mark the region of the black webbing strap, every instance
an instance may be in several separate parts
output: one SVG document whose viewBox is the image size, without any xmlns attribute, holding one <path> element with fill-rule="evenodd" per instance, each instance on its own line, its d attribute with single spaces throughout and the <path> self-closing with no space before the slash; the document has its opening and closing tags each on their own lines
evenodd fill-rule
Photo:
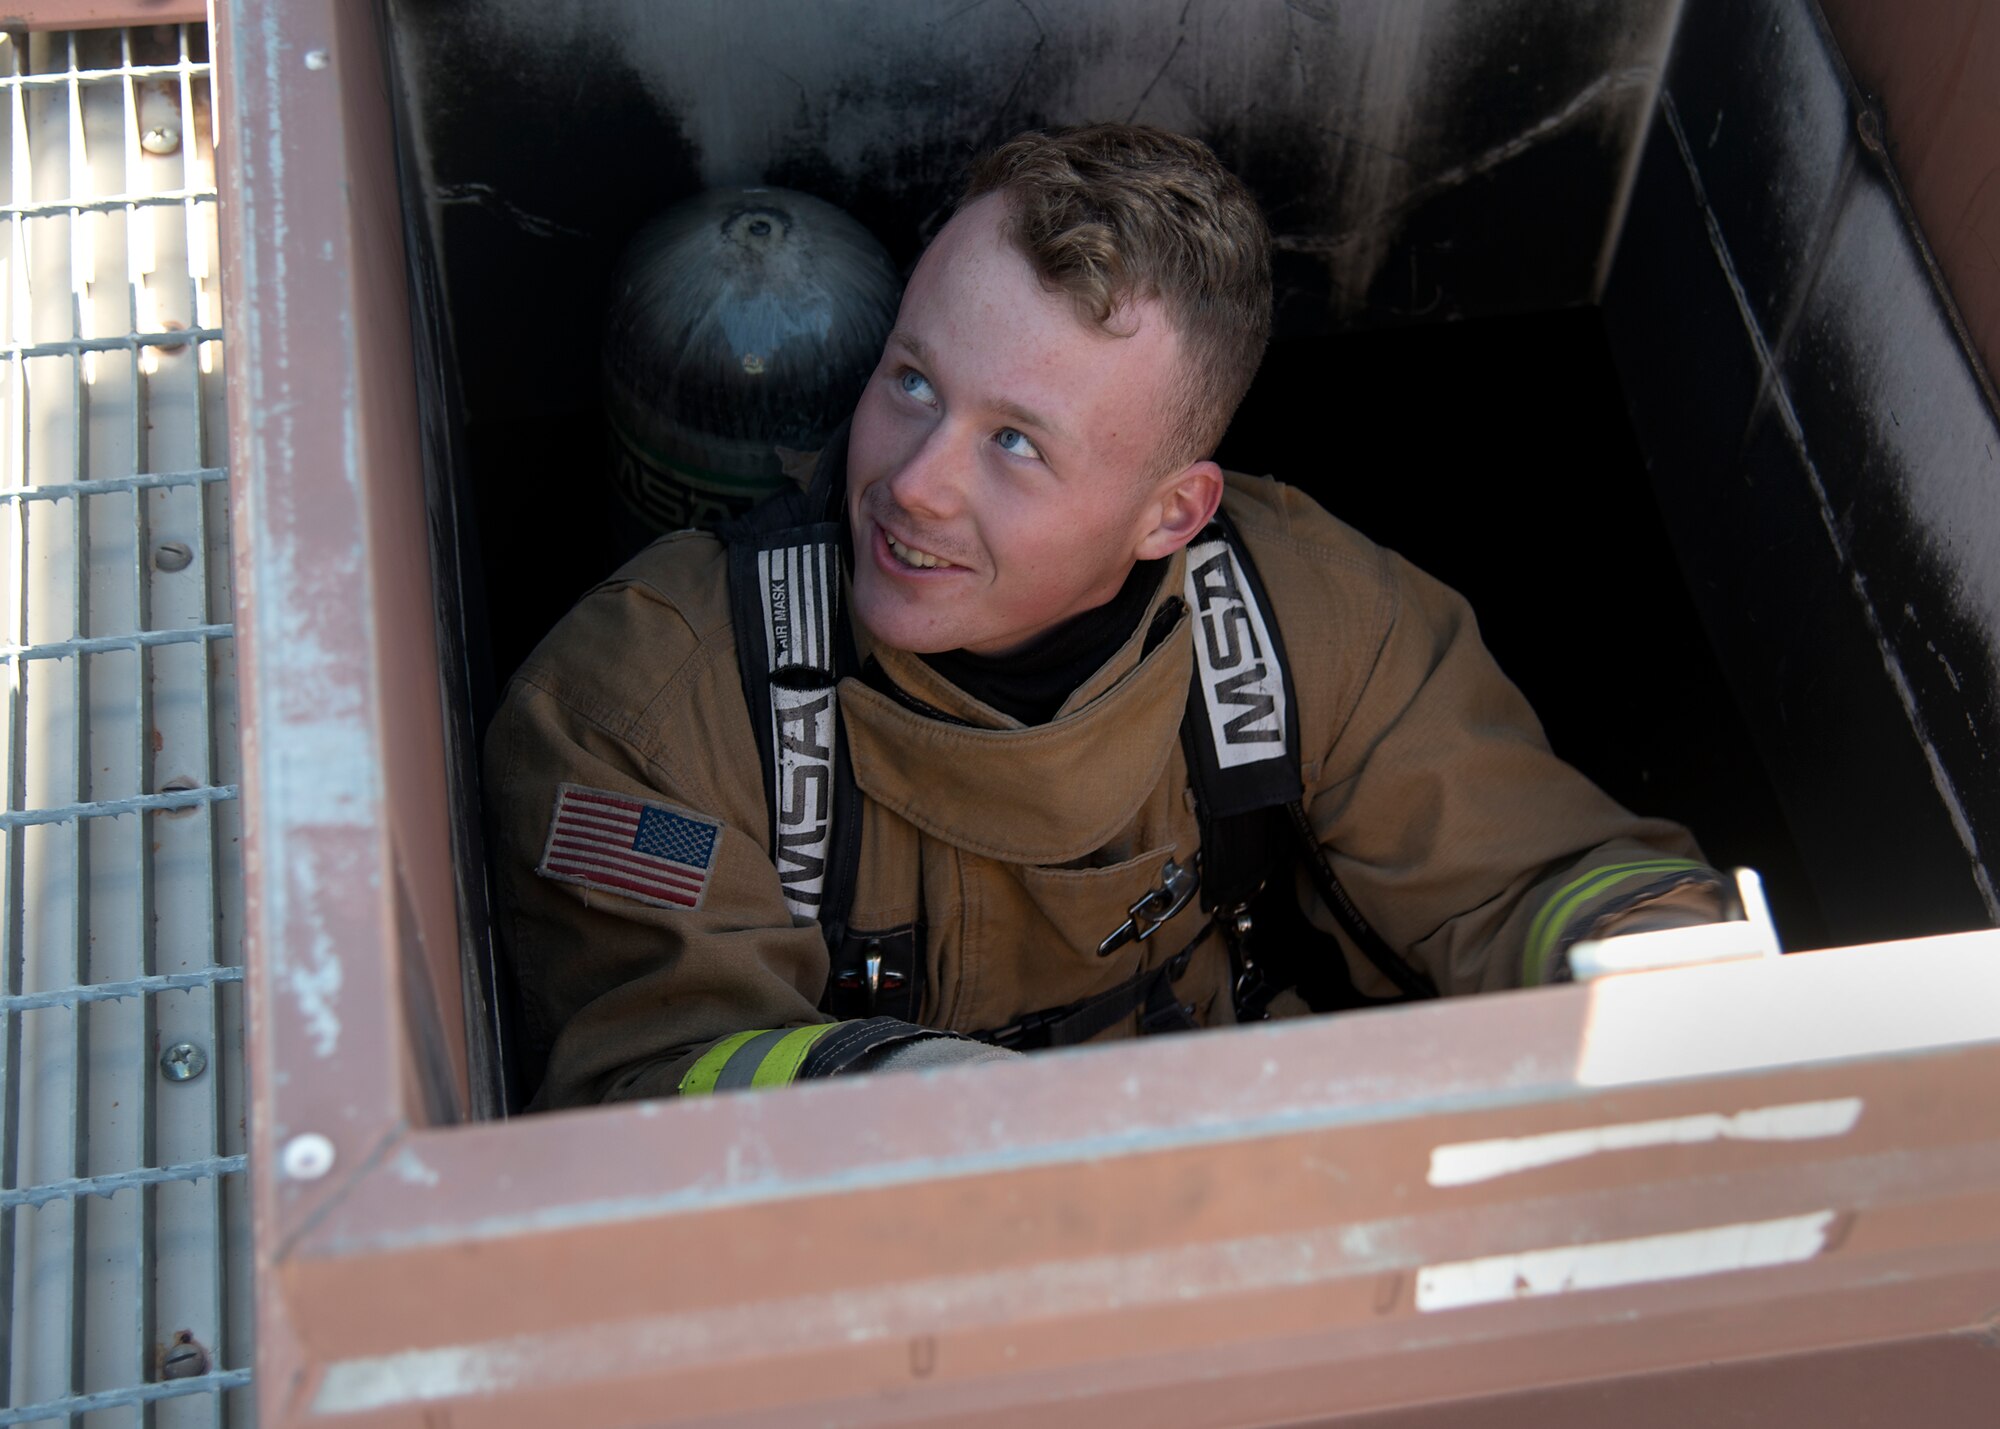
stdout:
<svg viewBox="0 0 2000 1429">
<path fill-rule="evenodd" d="M 841 590 L 843 585 L 841 487 L 844 449 L 830 446 L 809 489 L 769 499 L 723 527 L 738 666 L 763 765 L 771 851 L 790 910 L 819 921 L 831 950 L 841 948 L 858 872 L 860 804 L 836 697 L 837 683 L 858 664 Z"/>
<path fill-rule="evenodd" d="M 967 1034 L 975 1040 L 1019 1051 L 1080 1045 L 1137 1011 L 1141 1012 L 1139 1032 L 1144 1035 L 1195 1029 L 1194 1006 L 1178 1001 L 1172 986 L 1184 973 L 1195 951 L 1215 929 L 1210 919 L 1180 951 L 1159 966 L 1139 972 L 1107 991 L 1067 1004 L 1030 1013 L 1003 1027 Z"/>
<path fill-rule="evenodd" d="M 861 806 L 836 688 L 858 663 L 843 600 L 846 429 L 828 441 L 808 489 L 774 496 L 723 527 L 739 671 L 762 762 L 772 857 L 791 912 L 819 922 L 832 960 L 822 1007 L 846 1022 L 876 1026 L 916 1022 L 923 1002 L 924 942 L 921 925 L 861 931 L 849 927 L 861 849 Z M 851 1035 L 843 1028 L 840 1039 L 806 1064 L 820 1067 Z"/>
<path fill-rule="evenodd" d="M 1285 816 L 1299 843 L 1299 853 L 1318 894 L 1341 928 L 1374 967 L 1392 982 L 1406 999 L 1437 998 L 1439 992 L 1430 977 L 1394 951 L 1365 918 L 1335 874 L 1301 801 L 1294 801 L 1285 807 Z"/>
</svg>

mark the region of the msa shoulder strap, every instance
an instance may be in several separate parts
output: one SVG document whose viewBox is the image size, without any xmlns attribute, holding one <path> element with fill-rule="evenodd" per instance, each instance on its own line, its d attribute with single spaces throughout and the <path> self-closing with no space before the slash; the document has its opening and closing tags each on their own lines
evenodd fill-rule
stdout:
<svg viewBox="0 0 2000 1429">
<path fill-rule="evenodd" d="M 1182 738 L 1202 828 L 1204 906 L 1225 918 L 1225 932 L 1242 921 L 1273 870 L 1289 868 L 1287 845 L 1295 852 L 1336 922 L 1363 955 L 1409 999 L 1437 996 L 1432 980 L 1393 950 L 1365 918 L 1336 876 L 1304 809 L 1296 697 L 1277 619 L 1241 536 L 1227 516 L 1221 513 L 1189 548 L 1184 591 L 1193 618 L 1196 660 Z M 1259 941 L 1265 965 L 1252 980 L 1237 949 L 1239 1016 L 1259 1016 L 1271 995 L 1288 987 L 1324 979 L 1327 970 L 1308 966 L 1316 958 L 1339 957 L 1336 949 L 1312 949 L 1301 917 L 1290 928 Z M 1272 902 L 1291 903 L 1290 889 L 1279 889 Z"/>
<path fill-rule="evenodd" d="M 1194 628 L 1195 668 L 1184 734 L 1198 798 L 1207 817 L 1220 820 L 1302 799 L 1296 697 L 1268 600 L 1234 525 L 1220 512 L 1188 551 L 1184 592 Z"/>
<path fill-rule="evenodd" d="M 769 499 L 722 528 L 740 675 L 751 720 L 762 732 L 759 745 L 769 817 L 769 845 L 786 903 L 794 918 L 819 922 L 833 962 L 825 1009 L 844 1020 L 886 1016 L 913 1022 L 922 1004 L 923 940 L 918 927 L 857 931 L 849 925 L 861 851 L 860 802 L 838 707 L 838 681 L 855 670 L 855 647 L 842 599 L 845 430 L 829 441 L 809 489 Z"/>
<path fill-rule="evenodd" d="M 740 673 L 753 723 L 763 725 L 760 753 L 770 816 L 770 846 L 786 902 L 795 918 L 818 920 L 836 950 L 844 930 L 859 860 L 858 801 L 837 706 L 836 685 L 854 663 L 854 646 L 841 602 L 840 521 L 819 519 L 828 504 L 827 483 L 817 478 L 811 491 L 768 500 L 726 527 L 729 585 Z"/>
</svg>

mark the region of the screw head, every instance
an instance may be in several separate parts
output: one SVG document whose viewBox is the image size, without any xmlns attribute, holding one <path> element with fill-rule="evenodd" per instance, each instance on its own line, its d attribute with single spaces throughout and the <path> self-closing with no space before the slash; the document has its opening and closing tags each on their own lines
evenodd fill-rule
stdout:
<svg viewBox="0 0 2000 1429">
<path fill-rule="evenodd" d="M 317 1133 L 305 1133 L 290 1139 L 281 1151 L 280 1163 L 283 1174 L 290 1179 L 305 1181 L 320 1179 L 331 1170 L 335 1159 L 335 1149 L 329 1138 Z"/>
<path fill-rule="evenodd" d="M 207 1069 L 208 1059 L 204 1050 L 195 1044 L 188 1042 L 180 1042 L 169 1047 L 161 1054 L 160 1063 L 162 1074 L 170 1081 L 185 1082 L 200 1076 Z"/>
<path fill-rule="evenodd" d="M 193 562 L 193 551 L 187 543 L 176 541 L 164 541 L 154 549 L 153 561 L 156 568 L 165 572 L 177 572 L 187 569 Z"/>
</svg>

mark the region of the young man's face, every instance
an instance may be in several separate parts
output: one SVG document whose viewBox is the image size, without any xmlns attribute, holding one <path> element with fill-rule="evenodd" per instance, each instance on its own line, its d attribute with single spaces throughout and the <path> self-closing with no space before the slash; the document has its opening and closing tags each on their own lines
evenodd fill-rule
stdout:
<svg viewBox="0 0 2000 1429">
<path fill-rule="evenodd" d="M 1005 653 L 1116 594 L 1135 560 L 1166 556 L 1199 533 L 1220 499 L 1220 471 L 1209 461 L 1161 471 L 1161 437 L 1180 374 L 1179 342 L 1156 301 L 1120 313 L 1116 337 L 1083 322 L 1067 294 L 1047 290 L 1003 233 L 1004 198 L 989 194 L 954 217 L 923 256 L 904 294 L 895 331 L 856 409 L 848 450 L 848 506 L 855 547 L 853 595 L 857 616 L 878 642 L 922 654 L 961 648 L 984 654 Z"/>
</svg>

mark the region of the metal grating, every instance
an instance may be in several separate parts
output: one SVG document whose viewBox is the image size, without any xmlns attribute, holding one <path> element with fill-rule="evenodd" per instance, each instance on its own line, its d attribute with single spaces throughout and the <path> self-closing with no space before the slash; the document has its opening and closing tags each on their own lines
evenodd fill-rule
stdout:
<svg viewBox="0 0 2000 1429">
<path fill-rule="evenodd" d="M 0 675 L 6 682 L 0 1009 L 0 1280 L 9 1288 L 0 1330 L 0 1424 L 184 1426 L 250 1422 L 250 1291 L 242 1052 L 241 890 L 213 132 L 206 30 L 198 25 L 0 36 L 6 242 L 0 261 Z"/>
</svg>

